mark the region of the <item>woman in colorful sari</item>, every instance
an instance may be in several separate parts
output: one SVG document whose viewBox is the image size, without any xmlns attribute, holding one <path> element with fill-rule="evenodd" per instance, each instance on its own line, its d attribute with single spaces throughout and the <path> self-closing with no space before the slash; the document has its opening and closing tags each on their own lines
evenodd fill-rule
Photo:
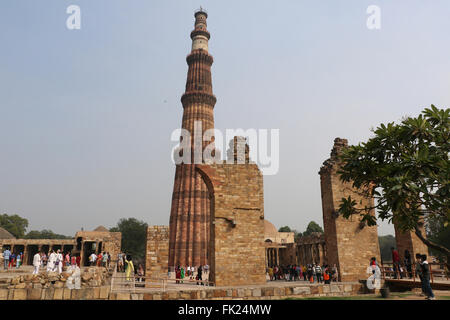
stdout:
<svg viewBox="0 0 450 320">
<path fill-rule="evenodd" d="M 129 255 L 128 254 L 125 260 L 126 266 L 126 280 L 129 281 L 131 280 L 131 275 L 132 273 L 134 277 L 134 268 L 132 260 L 132 257 Z"/>
</svg>

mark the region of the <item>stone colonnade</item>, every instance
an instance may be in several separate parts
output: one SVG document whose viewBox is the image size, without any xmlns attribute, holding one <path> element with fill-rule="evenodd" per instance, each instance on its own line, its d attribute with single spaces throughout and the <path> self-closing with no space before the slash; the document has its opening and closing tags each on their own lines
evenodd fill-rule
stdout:
<svg viewBox="0 0 450 320">
<path fill-rule="evenodd" d="M 13 253 L 16 254 L 23 253 L 22 264 L 25 265 L 32 265 L 32 257 L 38 252 L 44 251 L 46 253 L 51 250 L 55 250 L 59 249 L 65 252 L 71 252 L 75 249 L 76 245 L 74 240 L 59 240 L 37 239 L 30 240 L 18 239 L 4 239 L 0 241 L 0 248 L 2 252 L 7 248 Z"/>
<path fill-rule="evenodd" d="M 272 246 L 274 247 L 266 247 L 266 266 L 268 267 L 272 267 L 278 265 L 280 265 L 280 250 L 283 250 L 284 248 L 276 246 Z"/>
</svg>

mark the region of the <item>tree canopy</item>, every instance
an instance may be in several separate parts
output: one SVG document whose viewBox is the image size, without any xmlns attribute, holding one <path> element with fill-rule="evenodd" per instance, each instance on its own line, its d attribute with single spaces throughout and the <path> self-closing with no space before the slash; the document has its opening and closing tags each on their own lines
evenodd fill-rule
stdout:
<svg viewBox="0 0 450 320">
<path fill-rule="evenodd" d="M 50 230 L 45 229 L 41 231 L 33 230 L 29 231 L 24 237 L 26 239 L 71 239 L 72 237 L 54 233 L 54 232 Z"/>
<path fill-rule="evenodd" d="M 431 219 L 438 219 L 447 229 L 450 221 L 450 164 L 449 160 L 450 144 L 450 109 L 438 109 L 433 105 L 427 108 L 417 117 L 409 117 L 397 124 L 393 123 L 382 124 L 374 130 L 374 136 L 364 143 L 347 147 L 340 156 L 342 163 L 340 171 L 342 181 L 352 182 L 354 187 L 359 189 L 364 196 L 376 198 L 373 207 L 358 208 L 355 200 L 350 197 L 341 199 L 339 213 L 348 219 L 351 215 L 359 214 L 368 225 L 375 225 L 377 217 L 372 214 L 373 210 L 377 211 L 379 218 L 393 222 L 403 231 L 414 231 L 419 238 L 429 247 L 439 251 L 450 257 L 450 251 L 445 247 L 425 238 L 421 231 L 424 221 Z"/>
<path fill-rule="evenodd" d="M 27 227 L 28 227 L 28 220 L 19 216 L 19 215 L 15 214 L 13 215 L 4 214 L 0 215 L 0 226 L 9 232 L 17 238 L 23 238 L 24 235 Z"/>
<path fill-rule="evenodd" d="M 313 233 L 323 233 L 323 229 L 314 221 L 310 221 L 308 225 L 305 232 L 303 232 L 302 236 L 307 236 L 312 234 Z"/>
<path fill-rule="evenodd" d="M 147 230 L 148 225 L 146 222 L 138 220 L 135 218 L 121 218 L 117 224 L 117 226 L 110 229 L 111 232 L 121 232 L 122 234 L 121 247 L 123 252 L 132 256 L 133 260 L 138 261 L 145 261 L 146 250 Z"/>
<path fill-rule="evenodd" d="M 284 227 L 280 227 L 278 231 L 281 232 L 292 232 L 289 226 L 282 226 Z"/>
</svg>

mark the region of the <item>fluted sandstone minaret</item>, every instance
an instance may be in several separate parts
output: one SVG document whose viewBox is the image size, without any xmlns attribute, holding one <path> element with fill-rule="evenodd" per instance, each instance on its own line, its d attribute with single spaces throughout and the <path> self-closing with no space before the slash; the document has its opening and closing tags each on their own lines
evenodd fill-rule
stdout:
<svg viewBox="0 0 450 320">
<path fill-rule="evenodd" d="M 177 164 L 176 169 L 170 218 L 169 247 L 169 266 L 193 266 L 204 265 L 208 263 L 208 247 L 210 228 L 210 196 L 206 185 L 201 176 L 195 169 L 194 156 L 192 151 L 192 164 Z M 191 134 L 191 141 L 194 142 L 194 123 L 201 124 L 202 132 L 196 132 L 196 135 L 203 134 L 205 130 L 214 128 L 213 110 L 216 100 L 212 91 L 211 68 L 213 58 L 208 51 L 208 42 L 210 38 L 206 21 L 208 14 L 201 9 L 195 13 L 195 28 L 191 33 L 192 49 L 186 60 L 189 67 L 187 77 L 186 88 L 181 100 L 184 109 L 182 123 L 182 128 L 188 130 Z M 209 142 L 202 142 L 202 150 Z"/>
</svg>

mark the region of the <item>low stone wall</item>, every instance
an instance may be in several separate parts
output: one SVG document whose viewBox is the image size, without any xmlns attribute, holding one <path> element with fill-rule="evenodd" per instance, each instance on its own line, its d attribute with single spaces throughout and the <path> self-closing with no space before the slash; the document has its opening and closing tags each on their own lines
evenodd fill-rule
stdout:
<svg viewBox="0 0 450 320">
<path fill-rule="evenodd" d="M 110 287 L 106 286 L 90 288 L 83 288 L 78 290 L 65 288 L 29 289 L 0 289 L 0 300 L 111 300 L 216 300 L 265 300 L 310 297 L 339 296 L 347 296 L 365 293 L 364 286 L 360 283 L 354 283 L 343 283 L 327 285 L 320 284 L 316 285 L 306 285 L 270 286 L 231 288 L 206 288 L 186 290 L 170 290 L 165 292 L 145 290 L 136 293 L 120 292 L 110 292 Z"/>
<path fill-rule="evenodd" d="M 60 289 L 66 287 L 66 282 L 70 275 L 70 274 L 64 271 L 60 274 L 53 272 L 41 272 L 37 275 L 29 274 L 24 274 L 6 278 L 0 278 L 0 289 Z M 94 287 L 99 287 L 110 283 L 110 278 L 107 269 L 102 267 L 92 267 L 86 268 L 81 272 L 81 288 Z"/>
<path fill-rule="evenodd" d="M 104 300 L 108 300 L 110 295 L 110 286 L 104 286 L 102 287 L 91 287 L 79 289 L 57 288 L 52 287 L 48 288 L 14 289 L 0 289 L 0 300 L 96 300 L 100 299 Z"/>
</svg>

